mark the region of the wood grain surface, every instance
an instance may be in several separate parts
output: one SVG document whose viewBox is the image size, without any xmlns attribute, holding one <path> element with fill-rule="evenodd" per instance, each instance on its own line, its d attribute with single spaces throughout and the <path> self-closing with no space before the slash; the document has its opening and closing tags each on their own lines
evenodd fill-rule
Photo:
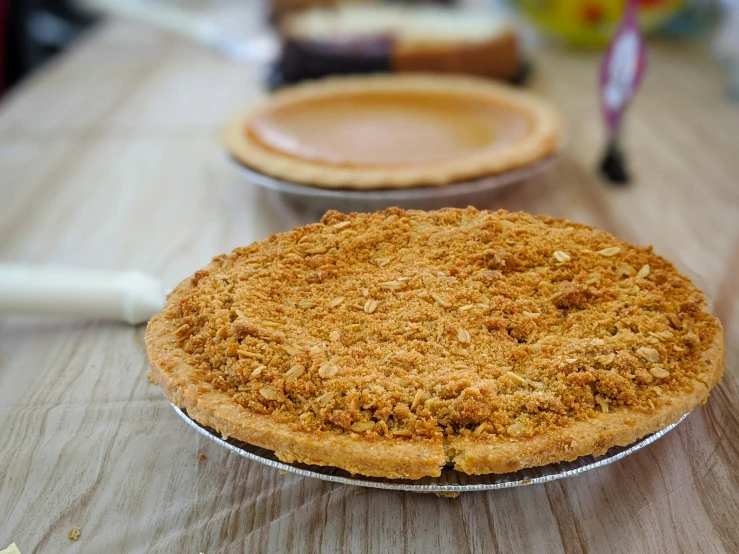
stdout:
<svg viewBox="0 0 739 554">
<path fill-rule="evenodd" d="M 467 493 L 455 499 L 339 486 L 280 473 L 223 451 L 180 422 L 158 388 L 148 382 L 143 329 L 108 323 L 0 318 L 0 550 L 14 540 L 24 554 L 60 553 L 393 552 L 646 552 L 727 553 L 739 551 L 739 425 L 736 408 L 739 391 L 739 106 L 726 102 L 723 77 L 700 47 L 654 43 L 645 86 L 627 121 L 627 145 L 637 182 L 625 190 L 602 185 L 593 171 L 603 141 L 595 97 L 597 55 L 550 50 L 538 56 L 533 88 L 556 103 L 566 116 L 568 138 L 562 161 L 547 176 L 490 198 L 488 206 L 561 216 L 599 226 L 627 240 L 648 245 L 675 262 L 706 291 L 726 329 L 727 374 L 708 402 L 665 438 L 618 463 L 561 482 L 488 493 Z M 130 23 L 110 22 L 97 28 L 70 51 L 21 86 L 0 104 L 0 259 L 110 269 L 139 269 L 160 277 L 170 287 L 221 253 L 310 220 L 272 195 L 235 181 L 216 143 L 221 124 L 231 112 L 262 93 L 259 67 L 230 64 L 203 50 Z M 73 526 L 82 529 L 78 542 L 67 539 Z"/>
</svg>

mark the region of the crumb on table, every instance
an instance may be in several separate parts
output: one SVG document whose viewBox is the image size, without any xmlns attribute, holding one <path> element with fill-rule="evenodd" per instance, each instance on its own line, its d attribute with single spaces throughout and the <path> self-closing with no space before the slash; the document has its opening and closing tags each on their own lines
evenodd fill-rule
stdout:
<svg viewBox="0 0 739 554">
<path fill-rule="evenodd" d="M 148 371 L 146 375 L 147 375 L 147 378 L 150 383 L 155 383 L 152 371 Z"/>
<path fill-rule="evenodd" d="M 80 528 L 76 527 L 73 527 L 70 531 L 68 535 L 68 538 L 73 541 L 77 541 L 80 537 L 81 536 L 81 532 Z"/>
<path fill-rule="evenodd" d="M 200 453 L 199 452 L 198 457 L 200 460 L 204 460 L 208 458 L 207 457 L 206 454 L 202 453 Z"/>
</svg>

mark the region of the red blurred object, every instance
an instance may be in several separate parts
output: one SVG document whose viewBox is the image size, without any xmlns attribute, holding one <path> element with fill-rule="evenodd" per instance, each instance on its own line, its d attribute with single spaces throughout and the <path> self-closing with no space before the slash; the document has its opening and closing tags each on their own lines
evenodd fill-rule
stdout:
<svg viewBox="0 0 739 554">
<path fill-rule="evenodd" d="M 605 18 L 605 12 L 603 6 L 599 4 L 589 4 L 587 3 L 582 6 L 581 10 L 582 14 L 582 19 L 589 23 L 597 23 L 602 22 Z"/>
</svg>

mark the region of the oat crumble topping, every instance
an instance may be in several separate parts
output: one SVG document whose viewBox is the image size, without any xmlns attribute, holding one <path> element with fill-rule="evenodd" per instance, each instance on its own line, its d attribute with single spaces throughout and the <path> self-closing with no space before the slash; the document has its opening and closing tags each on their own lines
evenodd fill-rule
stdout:
<svg viewBox="0 0 739 554">
<path fill-rule="evenodd" d="M 701 354 L 719 329 L 715 320 L 705 312 L 704 295 L 669 263 L 646 248 L 635 247 L 592 227 L 552 218 L 518 213 L 447 209 L 434 212 L 406 211 L 395 208 L 374 214 L 327 213 L 320 223 L 301 227 L 216 258 L 214 265 L 195 274 L 190 290 L 172 315 L 181 345 L 201 380 L 228 394 L 242 407 L 305 431 L 322 430 L 404 440 L 449 436 L 529 436 L 623 407 L 652 414 L 667 395 L 691 391 L 695 379 L 701 380 Z"/>
</svg>

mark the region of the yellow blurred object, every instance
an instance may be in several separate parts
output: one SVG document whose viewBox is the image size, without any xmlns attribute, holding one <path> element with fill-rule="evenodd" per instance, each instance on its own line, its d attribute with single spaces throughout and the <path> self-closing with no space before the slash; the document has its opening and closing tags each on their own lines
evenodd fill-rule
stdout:
<svg viewBox="0 0 739 554">
<path fill-rule="evenodd" d="M 617 27 L 624 10 L 626 0 L 514 0 L 513 4 L 546 33 L 558 36 L 573 44 L 581 46 L 602 46 L 606 45 Z M 645 34 L 654 31 L 671 18 L 684 6 L 686 0 L 639 0 L 639 19 Z"/>
<path fill-rule="evenodd" d="M 0 554 L 21 554 L 20 550 L 18 548 L 15 543 L 12 543 L 5 549 L 1 551 L 0 550 Z"/>
</svg>

